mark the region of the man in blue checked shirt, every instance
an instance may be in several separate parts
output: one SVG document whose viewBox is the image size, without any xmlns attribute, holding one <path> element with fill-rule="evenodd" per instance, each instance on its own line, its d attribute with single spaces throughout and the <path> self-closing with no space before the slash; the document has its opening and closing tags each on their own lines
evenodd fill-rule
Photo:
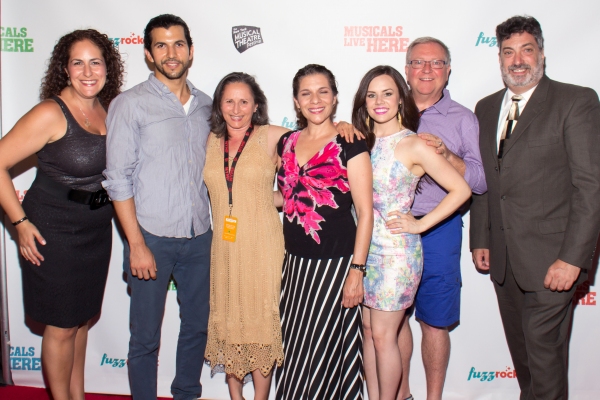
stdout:
<svg viewBox="0 0 600 400">
<path fill-rule="evenodd" d="M 194 87 L 186 78 L 194 52 L 188 26 L 181 18 L 167 14 L 153 18 L 146 27 L 144 39 L 145 55 L 154 70 L 146 81 L 119 95 L 112 103 L 108 111 L 107 166 L 103 184 L 112 199 L 118 219 L 125 234 L 124 268 L 131 293 L 130 316 L 130 337 L 128 361 L 131 390 L 134 399 L 157 399 L 158 351 L 168 283 L 172 274 L 177 284 L 177 293 L 180 306 L 181 321 L 176 358 L 176 375 L 170 388 L 175 400 L 197 399 L 201 393 L 200 378 L 205 348 L 209 309 L 209 272 L 212 231 L 210 227 L 209 202 L 203 176 L 206 151 L 205 146 L 210 130 L 208 122 L 213 101 L 208 96 Z"/>
</svg>

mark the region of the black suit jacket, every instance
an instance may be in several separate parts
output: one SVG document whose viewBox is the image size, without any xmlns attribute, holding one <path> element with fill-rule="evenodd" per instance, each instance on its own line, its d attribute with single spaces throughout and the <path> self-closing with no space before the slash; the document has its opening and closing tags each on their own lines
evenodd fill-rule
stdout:
<svg viewBox="0 0 600 400">
<path fill-rule="evenodd" d="M 501 169 L 497 160 L 497 130 L 501 105 L 506 88 L 479 101 L 475 111 L 480 127 L 480 148 L 488 189 L 487 194 L 474 196 L 471 211 L 470 249 L 485 248 L 490 250 L 490 272 L 494 280 L 501 284 L 505 279 L 507 254 L 516 279 L 521 288 L 528 291 L 544 290 L 543 282 L 549 267 L 557 258 L 584 269 L 590 268 L 600 228 L 600 104 L 596 92 L 591 89 L 553 81 L 544 75 L 520 116 L 511 137 L 505 144 Z M 583 270 L 579 282 L 587 277 Z"/>
</svg>

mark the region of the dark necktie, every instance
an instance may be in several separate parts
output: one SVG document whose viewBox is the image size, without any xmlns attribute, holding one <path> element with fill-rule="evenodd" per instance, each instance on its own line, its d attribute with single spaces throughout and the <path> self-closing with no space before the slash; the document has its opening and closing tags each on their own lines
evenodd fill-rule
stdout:
<svg viewBox="0 0 600 400">
<path fill-rule="evenodd" d="M 504 126 L 500 139 L 498 154 L 498 158 L 501 159 L 503 155 L 504 148 L 506 140 L 510 139 L 511 134 L 515 127 L 519 116 L 519 111 L 518 102 L 524 98 L 520 95 L 515 95 L 511 97 L 512 103 L 506 120 Z"/>
</svg>

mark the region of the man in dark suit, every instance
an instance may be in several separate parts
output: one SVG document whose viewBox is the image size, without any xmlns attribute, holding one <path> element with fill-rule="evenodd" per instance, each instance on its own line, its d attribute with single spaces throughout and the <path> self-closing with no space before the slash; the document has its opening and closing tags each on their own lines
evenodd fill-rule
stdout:
<svg viewBox="0 0 600 400">
<path fill-rule="evenodd" d="M 496 32 L 501 72 L 506 88 L 479 101 L 475 111 L 480 127 L 480 147 L 489 193 L 474 196 L 471 211 L 470 245 L 475 265 L 480 270 L 490 270 L 496 292 L 506 337 L 521 391 L 521 399 L 567 399 L 567 352 L 575 286 L 586 279 L 600 229 L 600 105 L 597 94 L 591 89 L 557 82 L 550 79 L 544 73 L 545 60 L 541 27 L 535 18 L 516 16 L 498 25 Z"/>
</svg>

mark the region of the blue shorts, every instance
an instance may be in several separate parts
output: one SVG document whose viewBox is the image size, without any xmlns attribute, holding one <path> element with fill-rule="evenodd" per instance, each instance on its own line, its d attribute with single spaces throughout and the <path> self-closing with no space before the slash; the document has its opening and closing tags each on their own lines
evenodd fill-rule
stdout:
<svg viewBox="0 0 600 400">
<path fill-rule="evenodd" d="M 462 232 L 463 224 L 461 214 L 456 213 L 429 230 L 422 234 L 422 244 L 424 259 L 423 273 L 420 285 L 415 298 L 415 314 L 418 319 L 431 326 L 438 327 L 449 327 L 460 320 L 460 294 L 462 281 L 460 267 Z"/>
</svg>

